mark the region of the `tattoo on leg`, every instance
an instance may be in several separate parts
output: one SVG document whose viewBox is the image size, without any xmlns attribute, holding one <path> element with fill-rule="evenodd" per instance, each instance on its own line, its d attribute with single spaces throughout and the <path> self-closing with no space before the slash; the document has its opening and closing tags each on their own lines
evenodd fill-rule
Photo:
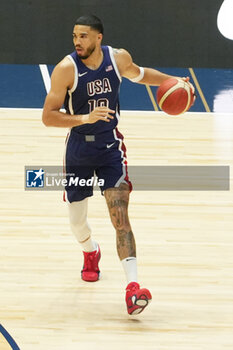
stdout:
<svg viewBox="0 0 233 350">
<path fill-rule="evenodd" d="M 127 201 L 123 199 L 113 199 L 115 200 L 111 200 L 108 204 L 110 210 L 111 209 L 115 207 L 120 207 L 127 208 L 128 206 L 128 201 Z"/>
<path fill-rule="evenodd" d="M 136 257 L 136 245 L 133 233 L 131 230 L 127 232 L 126 230 L 117 230 L 117 248 L 118 254 L 121 260 L 122 260 L 127 257 L 130 256 Z"/>
<path fill-rule="evenodd" d="M 112 223 L 116 230 L 117 238 L 117 250 L 120 260 L 122 260 L 127 257 L 130 256 L 136 257 L 136 246 L 134 237 L 130 224 L 128 216 L 129 189 L 127 184 L 122 184 L 117 188 L 107 189 L 105 192 L 105 196 L 109 211 Z"/>
<path fill-rule="evenodd" d="M 129 223 L 128 213 L 127 209 L 128 205 L 128 202 L 122 199 L 116 199 L 109 202 L 108 203 L 109 211 L 112 222 L 116 230 L 120 230 L 126 227 L 126 226 L 130 226 Z"/>
</svg>

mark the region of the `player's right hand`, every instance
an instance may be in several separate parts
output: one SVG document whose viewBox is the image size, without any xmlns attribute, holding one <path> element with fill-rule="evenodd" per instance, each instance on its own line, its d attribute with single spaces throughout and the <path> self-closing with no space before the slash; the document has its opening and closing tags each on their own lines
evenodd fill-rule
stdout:
<svg viewBox="0 0 233 350">
<path fill-rule="evenodd" d="M 115 110 L 112 110 L 107 107 L 97 107 L 89 114 L 84 116 L 86 117 L 84 121 L 84 123 L 94 123 L 100 120 L 107 122 L 110 122 L 111 119 L 114 119 L 114 116 L 110 115 L 115 113 Z"/>
</svg>

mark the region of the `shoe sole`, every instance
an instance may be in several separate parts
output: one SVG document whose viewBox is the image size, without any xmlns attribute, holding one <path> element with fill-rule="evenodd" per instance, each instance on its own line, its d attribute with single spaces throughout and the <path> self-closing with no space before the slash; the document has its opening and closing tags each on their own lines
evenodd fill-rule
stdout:
<svg viewBox="0 0 233 350">
<path fill-rule="evenodd" d="M 129 314 L 132 315 L 137 315 L 141 313 L 148 305 L 151 301 L 153 299 L 148 299 L 149 298 L 145 299 L 137 299 L 134 304 L 135 305 L 139 307 L 133 311 L 131 311 L 133 312 Z M 142 296 L 146 297 L 143 295 L 142 295 Z"/>
<path fill-rule="evenodd" d="M 98 278 L 96 280 L 92 280 L 84 279 L 82 275 L 82 272 L 81 275 L 81 279 L 86 282 L 98 282 L 96 281 L 100 280 L 101 276 L 101 274 L 99 271 Z"/>
</svg>

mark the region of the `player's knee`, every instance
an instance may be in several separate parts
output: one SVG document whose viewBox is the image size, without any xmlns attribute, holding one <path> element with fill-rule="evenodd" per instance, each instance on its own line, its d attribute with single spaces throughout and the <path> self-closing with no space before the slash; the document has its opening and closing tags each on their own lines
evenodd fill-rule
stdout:
<svg viewBox="0 0 233 350">
<path fill-rule="evenodd" d="M 83 225 L 83 224 L 87 219 L 87 198 L 83 200 L 76 202 L 68 203 L 68 207 L 70 223 L 73 225 Z"/>
<path fill-rule="evenodd" d="M 87 221 L 87 199 L 85 199 L 85 200 L 77 202 L 69 203 L 68 205 L 69 213 L 70 225 L 73 233 L 78 237 L 78 241 L 82 242 L 86 240 L 91 233 L 91 230 L 89 225 Z"/>
<path fill-rule="evenodd" d="M 123 230 L 129 226 L 128 212 L 127 212 L 126 208 L 118 207 L 116 207 L 114 211 L 111 212 L 111 220 L 114 227 L 117 231 L 122 230 Z"/>
<path fill-rule="evenodd" d="M 70 224 L 74 226 L 82 226 L 86 224 L 87 222 L 87 218 L 86 216 L 82 216 L 77 214 L 76 216 L 70 216 Z"/>
</svg>

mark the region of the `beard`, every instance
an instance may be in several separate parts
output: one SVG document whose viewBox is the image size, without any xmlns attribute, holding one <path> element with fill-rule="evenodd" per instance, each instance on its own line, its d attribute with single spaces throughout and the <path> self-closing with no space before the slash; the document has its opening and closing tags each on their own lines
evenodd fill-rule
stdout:
<svg viewBox="0 0 233 350">
<path fill-rule="evenodd" d="M 84 60 L 90 57 L 90 56 L 94 51 L 96 49 L 96 45 L 94 43 L 93 46 L 92 46 L 87 49 L 85 54 L 83 55 L 78 54 L 78 57 L 83 60 Z"/>
</svg>

